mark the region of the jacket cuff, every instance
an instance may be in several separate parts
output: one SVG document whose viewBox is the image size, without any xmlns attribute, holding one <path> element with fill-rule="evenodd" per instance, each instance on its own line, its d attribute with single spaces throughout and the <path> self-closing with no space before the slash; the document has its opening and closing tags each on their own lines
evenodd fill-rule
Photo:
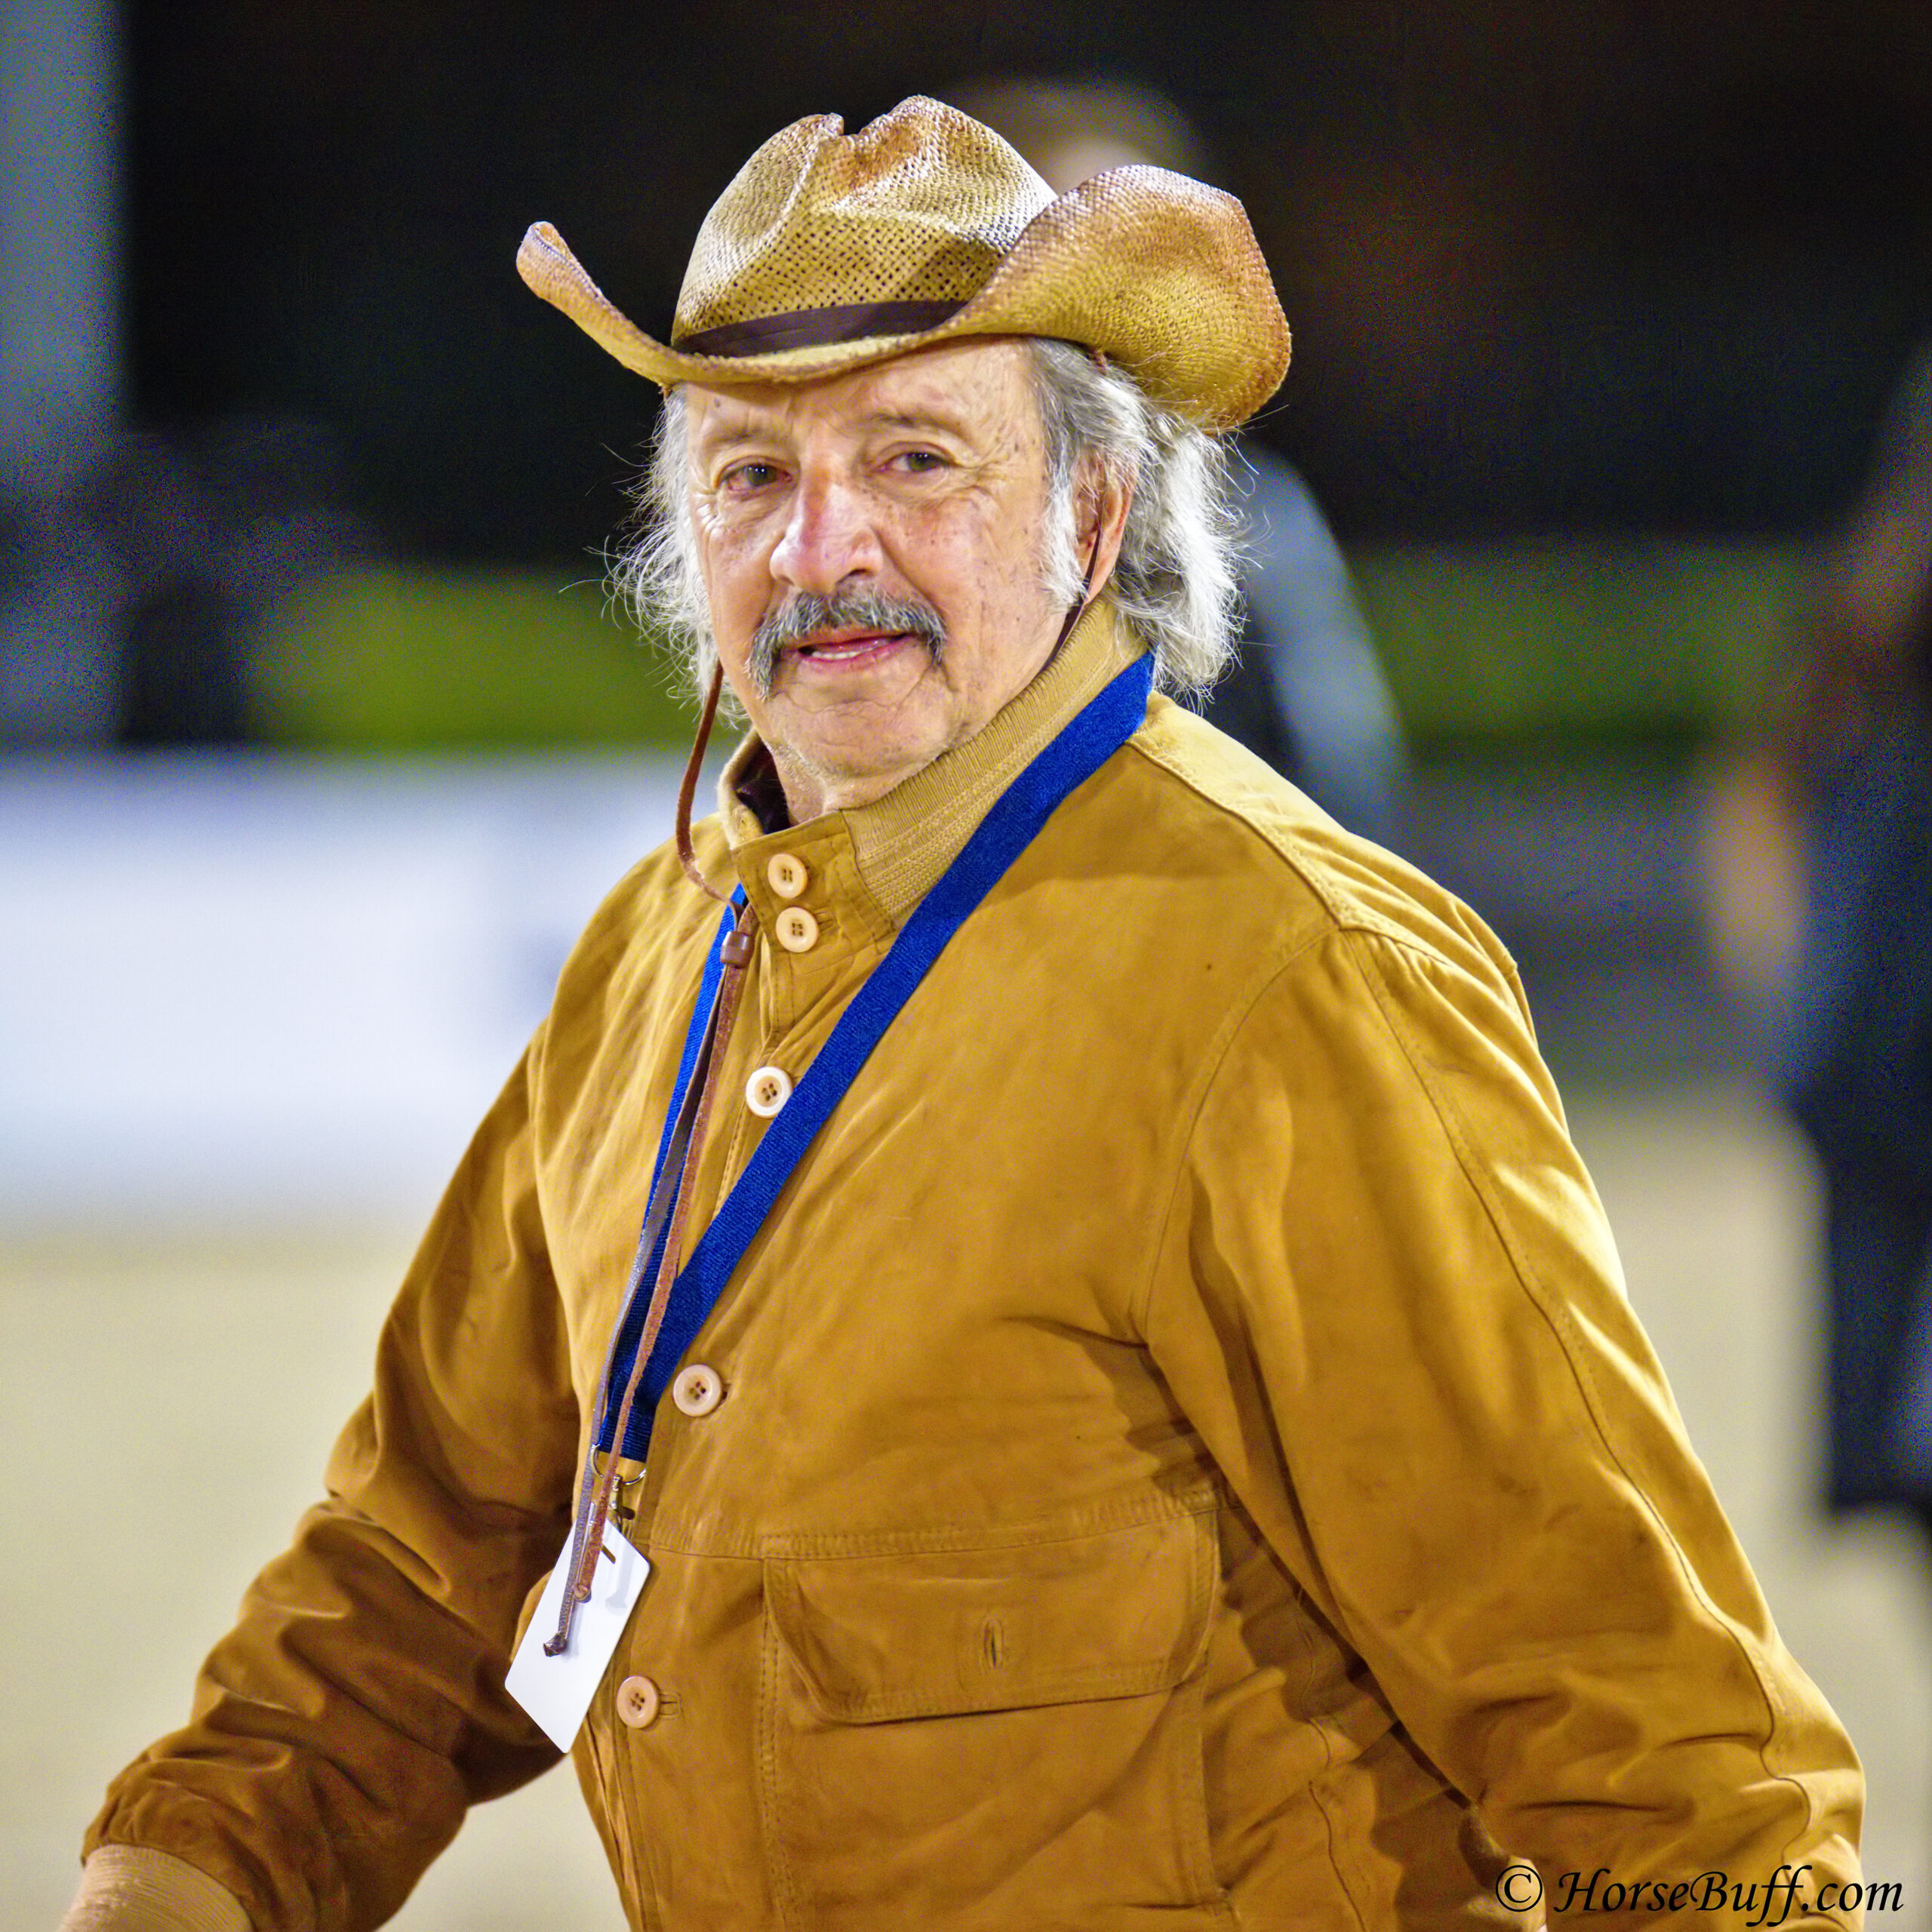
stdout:
<svg viewBox="0 0 1932 1932">
<path fill-rule="evenodd" d="M 235 1895 L 197 1868 L 167 1853 L 146 1847 L 108 1844 L 99 1846 L 85 1862 L 80 1888 L 58 1932 L 252 1932 L 251 1920 Z"/>
</svg>

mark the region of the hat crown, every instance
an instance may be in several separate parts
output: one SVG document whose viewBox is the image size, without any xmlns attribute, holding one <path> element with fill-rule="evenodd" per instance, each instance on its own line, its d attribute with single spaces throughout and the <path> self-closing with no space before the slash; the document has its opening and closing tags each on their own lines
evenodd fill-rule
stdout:
<svg viewBox="0 0 1932 1932">
<path fill-rule="evenodd" d="M 938 102 L 915 96 L 850 137 L 838 115 L 814 115 L 786 128 L 758 149 L 714 205 L 699 232 L 677 304 L 672 341 L 766 316 L 860 303 L 968 301 L 979 292 L 1033 218 L 1055 199 L 1051 189 L 1007 142 L 980 123 Z"/>
<path fill-rule="evenodd" d="M 1287 365 L 1290 337 L 1267 268 L 1241 205 L 1229 195 L 1159 168 L 1134 165 L 1104 170 L 1060 197 L 994 131 L 942 103 L 916 96 L 850 137 L 836 115 L 814 116 L 782 131 L 754 154 L 708 214 L 693 251 L 669 341 L 653 338 L 608 300 L 549 223 L 533 223 L 518 251 L 518 272 L 626 366 L 662 385 L 815 382 L 940 342 L 985 337 L 1043 337 L 1087 345 L 1133 377 L 1150 396 L 1208 431 L 1238 426 L 1275 390 Z"/>
</svg>

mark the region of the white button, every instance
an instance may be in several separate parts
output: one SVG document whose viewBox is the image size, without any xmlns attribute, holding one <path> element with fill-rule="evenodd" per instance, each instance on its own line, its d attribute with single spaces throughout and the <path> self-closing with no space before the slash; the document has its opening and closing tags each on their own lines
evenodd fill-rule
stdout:
<svg viewBox="0 0 1932 1932">
<path fill-rule="evenodd" d="M 693 1363 L 681 1371 L 675 1378 L 670 1390 L 675 1406 L 686 1416 L 697 1417 L 709 1415 L 722 1401 L 724 1391 L 721 1377 L 708 1365 Z"/>
<path fill-rule="evenodd" d="M 774 923 L 774 931 L 780 944 L 790 952 L 800 954 L 809 950 L 816 944 L 819 934 L 819 924 L 814 915 L 801 906 L 791 906 L 780 912 Z"/>
<path fill-rule="evenodd" d="M 648 1727 L 659 1714 L 662 1699 L 658 1687 L 646 1675 L 633 1675 L 626 1678 L 618 1687 L 615 1696 L 617 1712 L 621 1721 L 629 1727 L 641 1730 Z"/>
<path fill-rule="evenodd" d="M 768 862 L 767 876 L 774 891 L 783 899 L 795 899 L 802 893 L 809 881 L 809 872 L 802 861 L 794 854 L 786 852 L 776 854 Z"/>
<path fill-rule="evenodd" d="M 792 1091 L 792 1082 L 784 1070 L 771 1065 L 755 1069 L 747 1079 L 745 1089 L 746 1104 L 755 1114 L 767 1118 L 775 1115 L 782 1107 Z"/>
</svg>

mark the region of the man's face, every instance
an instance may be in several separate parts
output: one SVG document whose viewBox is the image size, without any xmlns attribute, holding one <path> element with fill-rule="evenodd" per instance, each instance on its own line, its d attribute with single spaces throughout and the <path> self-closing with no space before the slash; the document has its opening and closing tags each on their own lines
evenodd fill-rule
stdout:
<svg viewBox="0 0 1932 1932">
<path fill-rule="evenodd" d="M 715 638 L 726 676 L 774 758 L 795 821 L 876 798 L 981 728 L 1046 663 L 1066 614 L 1041 580 L 1042 533 L 1050 499 L 1043 441 L 1026 349 L 1009 341 L 943 346 L 817 383 L 688 389 L 690 504 Z"/>
</svg>

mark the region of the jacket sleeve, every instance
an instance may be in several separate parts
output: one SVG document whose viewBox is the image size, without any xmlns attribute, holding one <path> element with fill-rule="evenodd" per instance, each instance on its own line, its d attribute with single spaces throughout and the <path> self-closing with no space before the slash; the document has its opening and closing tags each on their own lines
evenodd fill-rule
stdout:
<svg viewBox="0 0 1932 1932">
<path fill-rule="evenodd" d="M 158 1741 L 115 1780 L 87 1843 L 150 1847 L 182 1860 L 227 1887 L 256 1926 L 349 1931 L 386 1920 L 459 1827 L 466 1805 L 514 1788 L 556 1761 L 557 1753 L 501 1688 L 525 1597 L 553 1562 L 568 1527 L 579 1418 L 534 1178 L 528 1084 L 541 1035 L 473 1140 L 415 1258 L 380 1338 L 373 1392 L 337 1441 L 328 1469 L 328 1497 L 246 1592 L 237 1623 L 202 1666 L 187 1727 Z"/>
<path fill-rule="evenodd" d="M 1218 1064 L 1204 1084 L 1149 1292 L 1147 1335 L 1157 1361 L 1234 1489 L 1302 1590 L 1366 1664 L 1395 1718 L 1512 1856 L 1534 1861 L 1552 1887 L 1554 1875 L 1607 1868 L 1614 1880 L 1694 1879 L 1709 1869 L 1765 1881 L 1781 1863 L 1811 1863 L 1808 1893 L 1854 1875 L 1862 1783 L 1853 1749 L 1823 1700 L 1783 1646 L 1624 1294 L 1609 1232 L 1532 1040 L 1513 970 L 1477 937 L 1341 930 L 1302 946 L 1230 1021 Z M 1632 1923 L 1670 1923 L 1649 1906 Z"/>
</svg>

